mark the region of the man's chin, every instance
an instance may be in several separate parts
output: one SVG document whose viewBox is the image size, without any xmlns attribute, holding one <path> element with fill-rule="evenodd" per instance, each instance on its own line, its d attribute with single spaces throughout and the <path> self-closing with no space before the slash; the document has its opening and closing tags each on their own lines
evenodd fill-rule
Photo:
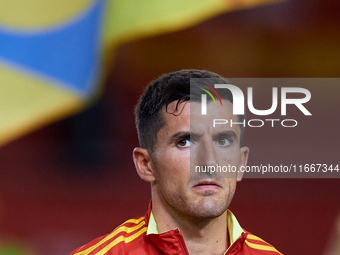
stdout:
<svg viewBox="0 0 340 255">
<path fill-rule="evenodd" d="M 221 216 L 227 209 L 229 207 L 222 202 L 217 200 L 210 196 L 206 196 L 198 200 L 197 203 L 194 207 L 192 211 L 194 215 L 198 218 L 215 218 Z"/>
</svg>

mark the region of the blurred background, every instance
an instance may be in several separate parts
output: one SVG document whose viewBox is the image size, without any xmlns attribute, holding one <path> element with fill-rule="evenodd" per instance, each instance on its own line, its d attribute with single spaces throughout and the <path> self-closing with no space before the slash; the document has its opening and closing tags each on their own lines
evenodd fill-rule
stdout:
<svg viewBox="0 0 340 255">
<path fill-rule="evenodd" d="M 100 90 L 102 95 L 85 109 L 76 114 L 52 123 L 3 145 L 0 149 L 0 254 L 64 255 L 97 237 L 108 233 L 125 220 L 145 213 L 150 199 L 150 186 L 137 176 L 132 160 L 132 151 L 138 144 L 134 121 L 133 109 L 148 82 L 164 73 L 186 68 L 207 69 L 228 77 L 338 77 L 340 73 L 340 2 L 336 0 L 292 0 L 256 6 L 242 6 L 242 1 L 233 1 L 236 7 L 224 13 L 216 12 L 214 16 L 178 30 L 132 39 L 109 49 L 103 59 L 107 67 L 102 77 L 104 85 Z M 332 239 L 337 216 L 340 211 L 340 179 L 244 179 L 239 186 L 230 208 L 237 217 L 241 226 L 272 244 L 284 254 L 303 254 L 316 255 L 325 254 Z M 308 163 L 316 157 L 324 162 L 311 162 L 316 163 L 338 164 L 339 150 L 339 97 L 340 87 L 333 86 L 329 93 L 321 83 L 318 87 L 313 87 L 312 98 L 317 104 L 311 103 L 313 118 L 300 128 L 285 134 L 272 131 L 246 130 L 244 144 L 250 147 L 250 164 L 254 165 L 269 162 L 273 164 Z"/>
</svg>

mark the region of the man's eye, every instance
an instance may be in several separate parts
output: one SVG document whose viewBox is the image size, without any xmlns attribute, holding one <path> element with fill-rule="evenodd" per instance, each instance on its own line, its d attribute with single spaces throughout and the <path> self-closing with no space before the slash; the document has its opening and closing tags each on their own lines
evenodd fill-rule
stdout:
<svg viewBox="0 0 340 255">
<path fill-rule="evenodd" d="M 217 141 L 218 145 L 225 146 L 231 145 L 229 144 L 231 143 L 229 139 L 225 138 L 221 139 L 218 139 Z"/>
<path fill-rule="evenodd" d="M 178 146 L 183 147 L 189 147 L 190 145 L 190 140 L 186 139 L 181 139 L 183 140 L 179 140 L 177 143 Z"/>
</svg>

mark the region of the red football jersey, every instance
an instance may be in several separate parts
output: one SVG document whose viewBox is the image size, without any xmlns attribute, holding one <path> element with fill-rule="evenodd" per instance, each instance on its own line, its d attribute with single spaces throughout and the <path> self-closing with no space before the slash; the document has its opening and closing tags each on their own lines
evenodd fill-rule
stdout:
<svg viewBox="0 0 340 255">
<path fill-rule="evenodd" d="M 98 238 L 74 251 L 71 255 L 121 255 L 125 254 L 134 255 L 157 255 L 161 254 L 174 255 L 189 255 L 182 235 L 178 229 L 171 230 L 167 232 L 159 234 L 157 231 L 157 226 L 151 211 L 151 202 L 149 208 L 145 216 L 131 219 L 126 221 L 109 234 Z M 283 255 L 272 246 L 258 237 L 241 228 L 235 216 L 228 210 L 227 217 L 228 225 L 229 247 L 224 254 L 228 255 Z"/>
</svg>

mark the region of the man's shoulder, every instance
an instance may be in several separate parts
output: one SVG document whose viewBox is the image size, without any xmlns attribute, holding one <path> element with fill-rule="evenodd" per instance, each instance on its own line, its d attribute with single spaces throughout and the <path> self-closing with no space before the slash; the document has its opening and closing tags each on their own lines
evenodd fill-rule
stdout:
<svg viewBox="0 0 340 255">
<path fill-rule="evenodd" d="M 246 230 L 243 231 L 247 234 L 244 242 L 244 246 L 246 246 L 242 248 L 246 249 L 249 253 L 245 253 L 245 254 L 254 255 L 283 255 L 276 248 L 259 237 Z"/>
<path fill-rule="evenodd" d="M 121 224 L 110 233 L 101 237 L 97 238 L 72 252 L 71 255 L 83 255 L 106 254 L 111 254 L 124 253 L 128 250 L 133 251 L 131 250 L 140 249 L 143 244 L 147 229 L 147 225 L 144 216 L 130 219 Z"/>
</svg>

